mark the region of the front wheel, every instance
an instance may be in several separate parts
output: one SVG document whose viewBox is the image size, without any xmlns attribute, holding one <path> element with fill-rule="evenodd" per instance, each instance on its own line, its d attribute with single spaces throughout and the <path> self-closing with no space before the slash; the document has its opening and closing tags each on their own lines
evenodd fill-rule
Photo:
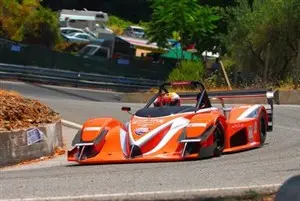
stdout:
<svg viewBox="0 0 300 201">
<path fill-rule="evenodd" d="M 221 123 L 219 122 L 217 122 L 216 126 L 216 130 L 214 132 L 214 141 L 216 144 L 216 148 L 214 150 L 214 156 L 218 157 L 222 155 L 224 149 L 225 139 L 224 133 L 224 129 Z"/>
</svg>

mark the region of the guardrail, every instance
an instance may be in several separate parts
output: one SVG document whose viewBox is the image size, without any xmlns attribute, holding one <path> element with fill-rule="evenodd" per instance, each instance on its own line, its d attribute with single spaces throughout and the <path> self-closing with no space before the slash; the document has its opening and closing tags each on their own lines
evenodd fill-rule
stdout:
<svg viewBox="0 0 300 201">
<path fill-rule="evenodd" d="M 131 91 L 135 89 L 138 90 L 144 90 L 159 86 L 163 81 L 158 80 L 154 80 L 139 78 L 131 78 L 119 76 L 114 76 L 97 74 L 81 72 L 77 72 L 64 70 L 45 68 L 30 66 L 8 64 L 0 63 L 0 79 L 15 79 L 23 81 L 31 82 L 35 82 L 47 84 L 71 85 L 73 86 L 105 88 L 122 90 L 126 91 L 130 90 Z"/>
</svg>

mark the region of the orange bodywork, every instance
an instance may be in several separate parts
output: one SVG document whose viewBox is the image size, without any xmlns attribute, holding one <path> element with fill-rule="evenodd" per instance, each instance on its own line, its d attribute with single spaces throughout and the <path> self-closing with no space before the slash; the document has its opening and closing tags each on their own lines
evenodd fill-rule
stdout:
<svg viewBox="0 0 300 201">
<path fill-rule="evenodd" d="M 125 124 L 118 120 L 113 118 L 98 118 L 90 119 L 85 122 L 74 143 L 74 148 L 68 152 L 68 160 L 77 162 L 81 164 L 90 164 L 150 162 L 177 161 L 209 157 L 213 157 L 217 144 L 215 134 L 217 125 L 221 125 L 223 138 L 223 153 L 234 152 L 253 148 L 261 145 L 261 117 L 263 116 L 265 120 L 265 126 L 267 126 L 268 118 L 266 110 L 262 105 L 245 105 L 232 108 L 229 112 L 225 112 L 221 109 L 213 107 L 202 109 L 196 111 L 180 112 L 152 117 L 150 115 L 140 116 L 136 114 L 132 116 L 129 122 Z"/>
</svg>

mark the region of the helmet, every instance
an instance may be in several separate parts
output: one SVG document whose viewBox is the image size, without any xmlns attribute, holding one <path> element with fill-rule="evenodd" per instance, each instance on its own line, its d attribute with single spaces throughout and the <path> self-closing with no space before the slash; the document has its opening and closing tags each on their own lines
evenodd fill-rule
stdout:
<svg viewBox="0 0 300 201">
<path fill-rule="evenodd" d="M 158 97 L 154 102 L 154 106 L 156 107 L 168 105 L 169 106 L 180 106 L 181 102 L 180 100 L 180 96 L 174 92 L 170 92 L 172 93 L 168 93 L 161 97 Z"/>
</svg>

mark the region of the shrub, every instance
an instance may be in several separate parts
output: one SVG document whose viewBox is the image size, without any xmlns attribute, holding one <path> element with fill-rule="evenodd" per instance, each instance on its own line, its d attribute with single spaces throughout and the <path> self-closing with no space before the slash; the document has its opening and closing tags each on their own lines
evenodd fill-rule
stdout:
<svg viewBox="0 0 300 201">
<path fill-rule="evenodd" d="M 19 31 L 18 35 L 19 35 L 22 41 L 26 43 L 42 45 L 47 47 L 50 48 L 54 47 L 54 45 L 61 41 L 59 29 L 59 25 L 58 20 L 56 13 L 55 13 L 48 9 L 41 7 L 40 8 L 32 12 L 25 20 Z"/>
<path fill-rule="evenodd" d="M 201 81 L 203 80 L 205 71 L 203 63 L 200 61 L 181 61 L 180 65 L 177 66 L 179 67 L 174 68 L 172 72 L 170 74 L 168 78 L 169 81 L 173 81 L 192 80 L 197 80 Z"/>
<path fill-rule="evenodd" d="M 134 23 L 130 21 L 126 20 L 123 19 L 116 16 L 111 15 L 110 17 L 109 15 L 109 22 L 107 24 L 109 28 L 113 30 L 115 34 L 120 35 L 123 33 L 124 29 L 128 27 L 128 26 L 135 25 L 140 26 L 146 28 L 148 24 L 147 22 L 143 22 L 141 21 L 137 24 Z"/>
<path fill-rule="evenodd" d="M 25 0 L 21 1 L 13 0 L 0 0 L 0 16 L 1 26 L 0 25 L 1 32 L 1 37 L 3 37 L 18 41 L 22 40 L 20 33 L 20 29 L 27 18 L 32 13 L 38 8 L 40 7 L 39 0 Z"/>
<path fill-rule="evenodd" d="M 115 34 L 121 34 L 125 28 L 133 24 L 132 22 L 125 20 L 122 19 L 118 17 L 114 16 L 109 16 L 108 27 L 112 29 L 113 30 Z"/>
</svg>

